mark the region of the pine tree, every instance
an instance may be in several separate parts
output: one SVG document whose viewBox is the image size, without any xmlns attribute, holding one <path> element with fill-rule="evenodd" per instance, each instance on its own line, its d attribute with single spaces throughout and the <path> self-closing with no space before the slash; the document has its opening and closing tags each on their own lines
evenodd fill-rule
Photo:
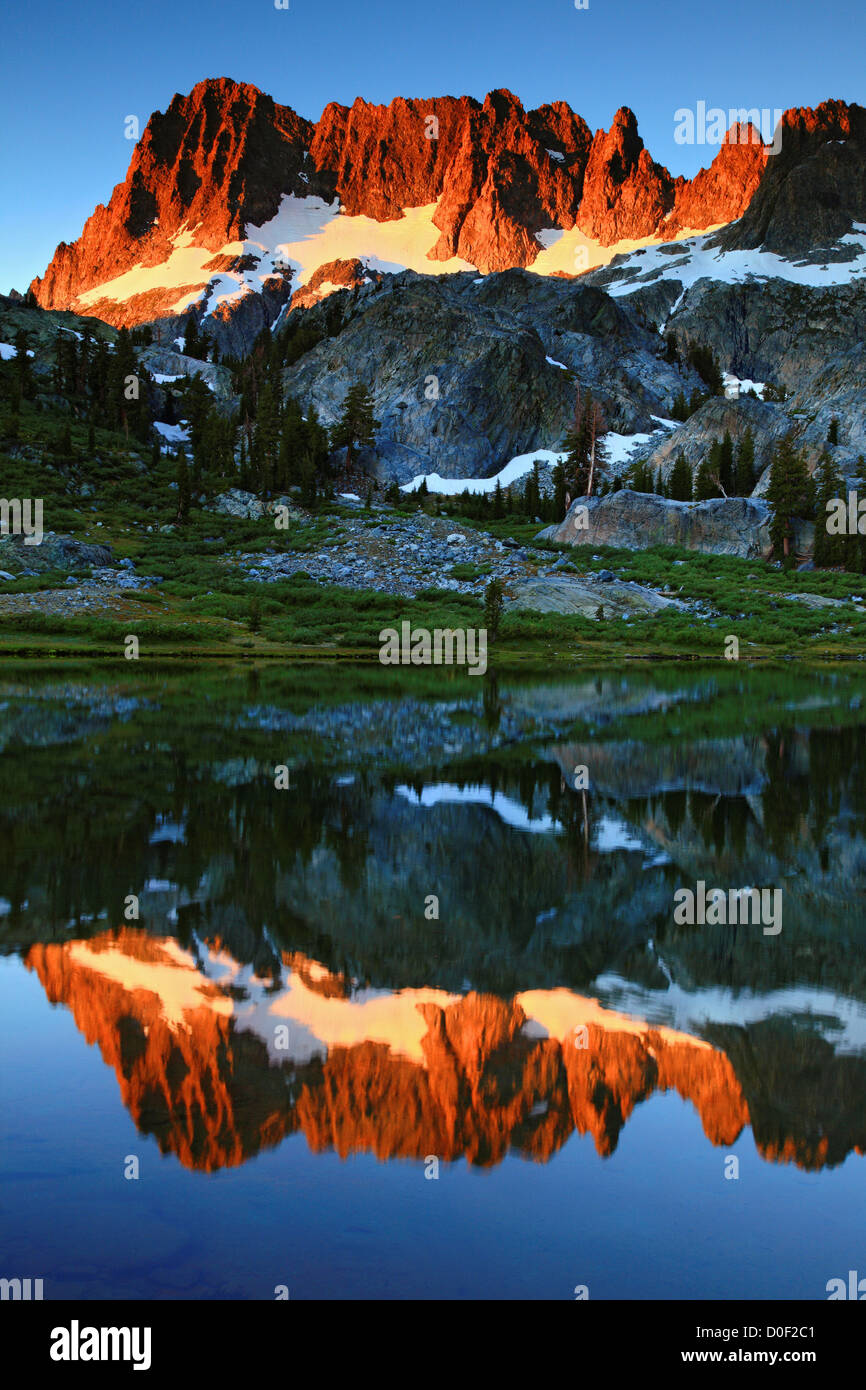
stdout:
<svg viewBox="0 0 866 1390">
<path fill-rule="evenodd" d="M 313 471 L 313 476 L 325 494 L 331 491 L 332 474 L 330 468 L 330 451 L 327 431 L 320 421 L 315 407 L 310 405 L 305 423 L 305 455 L 309 461 Z"/>
<path fill-rule="evenodd" d="M 302 457 L 308 446 L 308 431 L 298 401 L 290 397 L 285 404 L 279 449 L 276 486 L 280 490 L 296 485 L 300 479 Z"/>
<path fill-rule="evenodd" d="M 191 503 L 191 487 L 186 455 L 182 445 L 178 451 L 177 464 L 178 502 L 177 519 L 178 523 L 184 523 L 188 520 Z"/>
<path fill-rule="evenodd" d="M 270 379 L 266 379 L 259 395 L 253 441 L 253 454 L 255 470 L 259 476 L 261 489 L 269 495 L 272 491 L 276 481 L 280 436 L 280 420 L 279 409 L 274 389 Z"/>
<path fill-rule="evenodd" d="M 737 453 L 734 480 L 735 494 L 743 497 L 751 495 L 757 481 L 755 474 L 755 456 L 754 437 L 750 425 L 741 438 Z"/>
<path fill-rule="evenodd" d="M 16 356 L 15 361 L 17 377 L 21 396 L 25 399 L 32 399 L 36 393 L 36 385 L 28 355 L 28 338 L 25 330 L 21 329 L 16 333 L 15 340 Z"/>
<path fill-rule="evenodd" d="M 644 462 L 639 462 L 632 467 L 629 485 L 634 491 L 645 494 L 653 494 L 654 486 L 653 475 L 649 465 Z"/>
<path fill-rule="evenodd" d="M 699 502 L 720 496 L 718 488 L 713 478 L 713 471 L 710 458 L 705 457 L 699 465 L 694 482 L 694 500 Z"/>
<path fill-rule="evenodd" d="M 200 361 L 203 351 L 202 343 L 199 334 L 194 313 L 190 313 L 187 318 L 184 335 L 182 351 L 184 355 Z"/>
<path fill-rule="evenodd" d="M 671 411 L 671 418 L 680 421 L 684 421 L 688 419 L 689 413 L 689 407 L 683 390 L 680 390 L 675 398 Z"/>
<path fill-rule="evenodd" d="M 356 383 L 349 387 L 344 404 L 342 416 L 333 431 L 331 441 L 333 448 L 346 447 L 345 470 L 348 476 L 357 450 L 375 446 L 375 431 L 382 423 L 374 418 L 372 398 L 367 388 L 361 383 Z"/>
<path fill-rule="evenodd" d="M 540 465 L 538 460 L 533 461 L 532 476 L 532 484 L 533 506 L 530 514 L 534 519 L 538 517 L 541 507 Z"/>
<path fill-rule="evenodd" d="M 691 468 L 681 451 L 677 457 L 669 478 L 669 495 L 671 499 L 679 501 L 691 501 L 693 494 L 693 480 Z"/>
<path fill-rule="evenodd" d="M 788 434 L 779 441 L 774 452 L 767 495 L 767 500 L 774 512 L 770 528 L 770 535 L 776 559 L 789 557 L 793 532 L 791 524 L 794 518 L 807 519 L 812 516 L 814 509 L 814 484 L 803 460 L 794 447 L 792 436 Z"/>
<path fill-rule="evenodd" d="M 495 578 L 490 580 L 485 589 L 484 624 L 489 642 L 495 642 L 498 636 L 504 607 L 504 596 L 501 581 Z"/>
<path fill-rule="evenodd" d="M 493 517 L 500 520 L 504 515 L 504 508 L 502 488 L 499 480 L 497 477 L 493 500 Z"/>
<path fill-rule="evenodd" d="M 579 386 L 576 393 L 575 408 L 572 424 L 562 444 L 562 448 L 566 455 L 563 466 L 566 485 L 572 499 L 589 495 L 594 491 L 597 478 L 604 466 L 605 458 L 602 437 L 605 431 L 601 407 L 593 398 L 591 390 L 582 398 Z"/>
<path fill-rule="evenodd" d="M 719 396 L 724 394 L 723 376 L 717 358 L 709 346 L 689 341 L 687 361 L 701 377 L 709 389 L 712 395 Z"/>
<path fill-rule="evenodd" d="M 829 453 L 825 449 L 816 476 L 817 491 L 813 558 L 815 565 L 825 568 L 844 565 L 847 557 L 846 535 L 831 534 L 827 528 L 829 513 L 827 504 L 833 500 L 845 497 L 843 480 Z"/>
<path fill-rule="evenodd" d="M 839 419 L 834 416 L 831 420 L 828 432 L 827 443 L 834 446 L 838 444 L 839 440 Z"/>
</svg>

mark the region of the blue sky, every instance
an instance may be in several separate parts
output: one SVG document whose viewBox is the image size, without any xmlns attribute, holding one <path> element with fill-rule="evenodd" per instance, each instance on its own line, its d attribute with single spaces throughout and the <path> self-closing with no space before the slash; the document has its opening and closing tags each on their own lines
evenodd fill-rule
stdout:
<svg viewBox="0 0 866 1390">
<path fill-rule="evenodd" d="M 289 9 L 277 10 L 272 0 L 149 0 L 136 6 L 114 0 L 46 1 L 36 4 L 6 5 L 0 33 L 4 72 L 0 90 L 0 291 L 24 287 L 45 268 L 59 240 L 73 240 L 98 202 L 108 202 L 113 186 L 124 178 L 132 147 L 123 134 L 124 117 L 138 114 L 143 129 L 148 116 L 205 77 L 226 76 L 255 84 L 308 118 L 317 119 L 326 102 L 468 94 L 481 98 L 493 87 L 509 87 L 527 108 L 563 98 L 595 128 L 608 125 L 618 106 L 631 105 L 653 157 L 686 176 L 710 161 L 715 149 L 682 147 L 674 142 L 674 112 L 704 99 L 710 106 L 776 108 L 817 104 L 830 96 L 865 103 L 866 0 L 726 0 L 717 6 L 694 0 L 589 0 L 589 9 L 577 10 L 572 0 L 289 0 Z"/>
</svg>

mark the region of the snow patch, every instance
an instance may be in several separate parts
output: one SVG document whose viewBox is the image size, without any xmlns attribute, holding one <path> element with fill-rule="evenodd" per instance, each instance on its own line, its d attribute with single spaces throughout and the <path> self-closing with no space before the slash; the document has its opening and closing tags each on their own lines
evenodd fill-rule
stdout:
<svg viewBox="0 0 866 1390">
<path fill-rule="evenodd" d="M 477 804 L 490 807 L 503 822 L 514 828 L 531 833 L 560 833 L 561 825 L 548 815 L 532 817 L 522 805 L 503 793 L 495 793 L 482 785 L 474 785 L 461 788 L 454 784 L 440 783 L 423 788 L 420 795 L 412 788 L 398 785 L 395 792 L 416 806 L 428 807 L 441 803 Z"/>
<path fill-rule="evenodd" d="M 749 379 L 740 379 L 728 372 L 723 372 L 723 381 L 726 398 L 737 399 L 743 394 L 752 391 L 762 400 L 766 383 L 753 381 Z"/>
<path fill-rule="evenodd" d="M 168 310 L 178 314 L 206 297 L 208 312 L 262 290 L 268 280 L 293 271 L 293 288 L 304 287 L 320 265 L 339 259 L 360 259 L 371 269 L 392 273 L 408 269 L 437 276 L 475 268 L 459 257 L 434 262 L 427 257 L 441 235 L 433 223 L 437 203 L 404 209 L 402 218 L 381 223 L 366 216 L 346 216 L 337 200 L 329 204 L 319 197 L 284 195 L 276 215 L 262 226 L 247 224 L 244 240 L 229 242 L 216 251 L 195 244 L 196 229 L 182 228 L 174 238 L 171 254 L 159 265 L 147 267 L 137 263 L 129 271 L 78 296 L 80 305 L 90 306 L 105 298 L 122 303 L 141 293 L 177 288 L 180 293 Z M 249 269 L 214 273 L 207 268 L 216 256 L 249 257 L 255 262 Z"/>
<path fill-rule="evenodd" d="M 853 283 L 866 275 L 866 224 L 855 223 L 853 232 L 839 238 L 839 244 L 858 248 L 860 253 L 849 262 L 829 262 L 822 265 L 799 263 L 784 259 L 775 253 L 759 249 L 724 251 L 706 244 L 714 228 L 683 242 L 682 255 L 673 256 L 658 243 L 643 251 L 640 259 L 616 268 L 619 274 L 632 270 L 639 272 L 606 285 L 606 292 L 614 297 L 625 296 L 649 283 L 670 280 L 680 281 L 684 292 L 703 278 L 730 284 L 743 283 L 750 279 L 764 280 L 777 279 L 805 286 L 820 287 Z"/>
<path fill-rule="evenodd" d="M 656 238 L 624 239 L 610 246 L 603 246 L 575 227 L 565 231 L 557 228 L 540 229 L 534 236 L 543 249 L 528 270 L 535 274 L 546 275 L 557 273 L 575 276 L 606 266 L 617 256 L 638 252 L 650 247 L 671 246 L 671 242 L 660 243 Z M 696 235 L 695 229 L 683 229 L 674 240 L 679 241 Z M 708 231 L 717 231 L 724 223 L 713 225 Z"/>
<path fill-rule="evenodd" d="M 444 478 L 437 474 L 418 475 L 409 483 L 402 485 L 401 491 L 407 493 L 415 492 L 425 481 L 428 492 L 450 495 L 458 495 L 467 490 L 472 494 L 495 492 L 497 481 L 503 489 L 533 470 L 534 463 L 555 465 L 565 460 L 566 454 L 542 449 L 530 454 L 516 456 L 495 475 L 487 478 Z"/>
<path fill-rule="evenodd" d="M 611 465 L 622 465 L 628 462 L 637 447 L 648 443 L 653 439 L 653 434 L 643 433 L 637 433 L 630 435 L 624 435 L 613 432 L 609 432 L 603 436 L 602 441 L 606 453 L 607 459 Z"/>
<path fill-rule="evenodd" d="M 166 443 L 173 444 L 188 443 L 190 438 L 189 428 L 183 424 L 168 424 L 160 422 L 154 422 L 154 428 L 163 438 Z"/>
</svg>

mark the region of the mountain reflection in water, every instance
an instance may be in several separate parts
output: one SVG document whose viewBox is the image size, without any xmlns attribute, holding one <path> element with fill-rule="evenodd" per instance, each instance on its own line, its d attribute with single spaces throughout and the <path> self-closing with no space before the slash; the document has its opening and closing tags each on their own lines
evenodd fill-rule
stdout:
<svg viewBox="0 0 866 1390">
<path fill-rule="evenodd" d="M 532 1160 L 520 1190 L 543 1202 L 540 1171 L 586 1135 L 605 1164 L 647 1137 L 639 1119 L 677 1096 L 701 1124 L 685 1150 L 669 1152 L 670 1183 L 712 1149 L 758 1155 L 765 1172 L 786 1164 L 824 1179 L 866 1154 L 866 731 L 854 678 L 663 673 L 561 684 L 457 690 L 446 699 L 385 691 L 360 702 L 241 685 L 197 698 L 166 681 L 124 693 L 96 684 L 77 692 L 7 690 L 0 741 L 0 942 L 49 1004 L 60 1006 L 114 1074 L 127 1115 L 189 1181 L 240 1170 L 299 1135 L 310 1154 L 470 1165 L 493 1174 L 514 1157 Z M 773 885 L 784 893 L 784 928 L 776 938 L 748 925 L 675 925 L 673 892 L 700 880 L 730 888 Z M 23 1061 L 31 1125 L 45 1125 L 46 1144 L 65 1143 L 50 1121 L 51 1062 L 33 1048 Z M 38 1029 L 40 1012 L 30 993 L 20 1015 Z M 291 768 L 289 791 L 274 786 L 280 764 Z M 330 1169 L 323 1203 L 338 1191 Z"/>
<path fill-rule="evenodd" d="M 288 957 L 279 984 L 241 968 L 220 946 L 196 943 L 196 954 L 129 928 L 81 941 L 33 946 L 26 958 L 52 1002 L 70 1007 L 77 1026 L 115 1070 L 124 1102 L 138 1127 L 191 1167 L 211 1169 L 238 1163 L 300 1129 L 313 1150 L 372 1151 L 380 1158 L 466 1157 L 475 1164 L 496 1163 L 512 1147 L 543 1162 L 574 1132 L 592 1134 L 599 1154 L 613 1153 L 620 1130 L 637 1104 L 657 1090 L 674 1089 L 698 1109 L 706 1135 L 714 1144 L 732 1144 L 748 1120 L 747 1105 L 728 1059 L 706 1042 L 664 1027 L 649 1027 L 568 990 L 531 991 L 508 1000 L 472 993 L 460 998 L 437 990 L 354 990 L 314 961 Z"/>
</svg>

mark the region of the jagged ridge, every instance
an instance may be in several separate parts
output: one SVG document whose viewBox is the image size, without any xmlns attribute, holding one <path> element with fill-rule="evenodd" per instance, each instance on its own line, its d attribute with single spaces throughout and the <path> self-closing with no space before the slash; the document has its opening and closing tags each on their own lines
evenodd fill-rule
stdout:
<svg viewBox="0 0 866 1390">
<path fill-rule="evenodd" d="M 357 99 L 351 108 L 329 103 L 315 125 L 252 86 L 221 78 L 201 82 L 186 96 L 175 95 L 166 112 L 153 114 L 134 151 L 125 181 L 115 189 L 107 206 L 99 205 L 74 244 L 61 243 L 43 277 L 30 286 L 43 308 L 80 307 L 79 296 L 137 267 L 157 267 L 169 258 L 181 233 L 195 233 L 195 245 L 223 255 L 206 267 L 211 274 L 241 267 L 245 230 L 273 219 L 284 195 L 338 199 L 345 213 L 384 222 L 402 218 L 404 208 L 436 205 L 432 221 L 440 236 L 427 254 L 432 263 L 458 257 L 485 272 L 532 265 L 542 248 L 536 234 L 543 229 L 578 229 L 604 247 L 626 238 L 670 238 L 687 227 L 698 230 L 738 218 L 749 204 L 767 161 L 762 144 L 724 144 L 711 167 L 692 181 L 672 177 L 644 148 L 633 112 L 621 107 L 610 130 L 591 133 L 585 121 L 562 101 L 526 112 L 517 97 L 504 89 L 490 93 L 482 104 L 469 97 L 395 101 L 380 107 Z M 90 310 L 118 326 L 144 322 L 170 312 L 186 290 L 193 297 L 203 288 L 200 277 L 116 301 L 110 298 L 90 300 Z M 281 302 L 288 296 L 288 284 L 280 287 Z"/>
</svg>

